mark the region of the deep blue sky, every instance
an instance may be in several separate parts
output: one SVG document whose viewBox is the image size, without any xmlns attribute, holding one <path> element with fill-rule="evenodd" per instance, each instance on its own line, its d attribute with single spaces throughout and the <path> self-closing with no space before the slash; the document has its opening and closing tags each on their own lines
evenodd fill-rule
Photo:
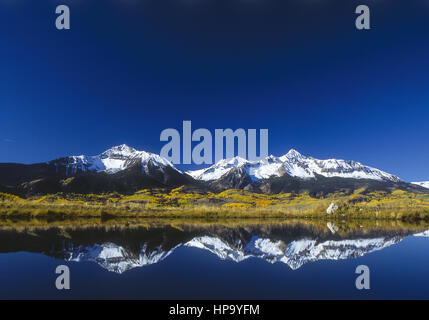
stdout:
<svg viewBox="0 0 429 320">
<path fill-rule="evenodd" d="M 97 154 L 114 145 L 126 143 L 138 149 L 159 153 L 163 143 L 159 141 L 159 132 L 168 127 L 180 128 L 183 120 L 192 120 L 194 128 L 266 128 L 270 129 L 269 152 L 279 156 L 294 148 L 305 154 L 320 158 L 334 157 L 359 161 L 398 175 L 405 180 L 429 180 L 429 2 L 424 0 L 407 1 L 341 0 L 60 0 L 54 1 L 0 0 L 0 162 L 34 163 L 72 154 Z M 71 31 L 59 31 L 54 28 L 55 6 L 69 3 L 72 15 Z M 358 4 L 370 5 L 372 30 L 359 32 L 354 25 L 355 9 Z"/>
</svg>

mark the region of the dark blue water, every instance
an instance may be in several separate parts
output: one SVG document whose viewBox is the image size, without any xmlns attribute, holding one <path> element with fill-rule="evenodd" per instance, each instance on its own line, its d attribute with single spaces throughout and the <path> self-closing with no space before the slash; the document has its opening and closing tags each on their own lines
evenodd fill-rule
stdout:
<svg viewBox="0 0 429 320">
<path fill-rule="evenodd" d="M 31 299 L 43 299 L 47 298 L 62 299 L 82 298 L 87 299 L 112 298 L 119 299 L 133 298 L 146 299 L 289 299 L 429 299 L 429 237 L 402 236 L 393 244 L 357 256 L 332 260 L 327 260 L 322 258 L 307 262 L 294 270 L 286 263 L 279 261 L 271 263 L 252 248 L 243 249 L 251 256 L 239 262 L 223 258 L 208 250 L 184 245 L 185 241 L 178 241 L 180 245 L 167 256 L 154 263 L 133 267 L 121 273 L 109 270 L 101 265 L 103 261 L 66 261 L 62 258 L 53 258 L 55 248 L 43 253 L 21 251 L 0 253 L 0 299 L 20 298 Z M 71 290 L 57 290 L 55 286 L 55 269 L 60 264 L 69 265 Z M 355 286 L 355 270 L 358 265 L 367 265 L 370 270 L 370 290 L 357 290 Z M 314 237 L 318 242 L 335 241 L 326 247 L 333 252 L 352 250 L 342 245 L 332 248 L 342 241 L 344 237 L 324 238 L 320 234 Z M 290 245 L 296 239 L 311 239 L 306 233 L 303 237 L 295 235 L 283 243 Z M 237 243 L 237 239 L 233 237 L 222 243 Z M 391 233 L 380 235 L 386 239 L 394 237 Z M 71 252 L 63 241 L 61 250 Z M 355 235 L 352 242 L 364 238 L 360 235 Z M 259 237 L 266 239 L 267 235 L 260 232 Z M 273 241 L 277 241 L 280 235 L 272 236 Z M 191 233 L 190 238 L 203 235 Z M 31 243 L 31 251 L 36 250 Z M 170 247 L 176 247 L 175 241 Z M 371 235 L 370 239 L 377 235 Z"/>
</svg>

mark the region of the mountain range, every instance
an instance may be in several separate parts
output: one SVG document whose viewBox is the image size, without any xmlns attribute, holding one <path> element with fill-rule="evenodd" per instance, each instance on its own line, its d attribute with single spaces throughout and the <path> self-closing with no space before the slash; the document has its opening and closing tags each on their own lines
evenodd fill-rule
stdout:
<svg viewBox="0 0 429 320">
<path fill-rule="evenodd" d="M 98 264 L 106 270 L 120 274 L 137 267 L 142 267 L 158 263 L 165 259 L 180 247 L 189 247 L 201 249 L 210 252 L 223 260 L 228 260 L 238 263 L 251 258 L 257 258 L 270 263 L 284 263 L 294 270 L 298 269 L 306 263 L 322 260 L 340 260 L 354 258 L 388 247 L 401 241 L 403 237 L 363 239 L 333 240 L 322 242 L 312 239 L 303 239 L 289 243 L 281 241 L 273 241 L 267 238 L 262 238 L 255 236 L 250 239 L 248 243 L 243 243 L 238 239 L 236 243 L 229 243 L 218 237 L 203 236 L 194 238 L 186 243 L 180 244 L 166 251 L 160 247 L 149 250 L 144 243 L 140 252 L 134 253 L 112 242 L 87 246 L 80 246 L 65 249 L 57 254 L 64 260 L 78 262 L 93 262 Z"/>
<path fill-rule="evenodd" d="M 339 227 L 329 221 L 324 229 L 301 225 L 276 225 L 246 226 L 235 228 L 214 225 L 210 227 L 190 226 L 161 226 L 126 229 L 114 228 L 67 229 L 62 231 L 58 229 L 39 230 L 34 233 L 11 230 L 0 232 L 0 252 L 13 252 L 24 251 L 37 252 L 68 261 L 96 263 L 106 270 L 120 274 L 132 269 L 159 263 L 179 249 L 194 248 L 210 252 L 221 259 L 239 263 L 248 259 L 260 259 L 270 263 L 283 263 L 295 271 L 307 263 L 323 260 L 339 260 L 355 258 L 383 249 L 398 243 L 408 236 L 428 237 L 429 231 L 388 230 L 356 230 L 343 234 L 336 233 Z"/>
<path fill-rule="evenodd" d="M 358 179 L 371 179 L 381 181 L 400 182 L 399 178 L 393 175 L 357 162 L 333 159 L 321 160 L 304 156 L 292 148 L 288 153 L 280 157 L 271 156 L 259 161 L 248 161 L 242 158 L 238 157 L 231 159 L 222 160 L 210 167 L 205 169 L 187 172 L 196 179 L 207 181 L 216 180 L 232 171 L 237 169 L 248 175 L 253 181 L 257 181 L 274 177 L 280 177 L 284 175 L 304 179 L 314 179 L 319 175 L 325 177 L 334 177 Z"/>
<path fill-rule="evenodd" d="M 144 151 L 139 151 L 126 145 L 120 145 L 111 148 L 95 156 L 69 156 L 42 163 L 28 165 L 9 163 L 0 163 L 0 191 L 24 195 L 63 192 L 86 193 L 116 192 L 131 193 L 144 188 L 174 188 L 182 185 L 194 192 L 217 191 L 233 188 L 270 193 L 307 191 L 315 195 L 319 195 L 339 191 L 351 191 L 363 187 L 375 190 L 390 190 L 399 189 L 417 192 L 429 192 L 429 183 L 407 183 L 394 175 L 358 162 L 335 159 L 321 160 L 303 155 L 293 149 L 279 157 L 271 155 L 259 161 L 251 161 L 238 157 L 221 160 L 208 168 L 184 172 L 178 169 L 168 160 L 156 154 Z"/>
</svg>

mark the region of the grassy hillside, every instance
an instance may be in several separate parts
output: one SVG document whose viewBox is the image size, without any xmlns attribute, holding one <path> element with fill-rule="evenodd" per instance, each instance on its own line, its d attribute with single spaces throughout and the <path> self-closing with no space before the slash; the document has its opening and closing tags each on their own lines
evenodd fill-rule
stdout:
<svg viewBox="0 0 429 320">
<path fill-rule="evenodd" d="M 206 218 L 228 217 L 233 218 L 267 217 L 278 218 L 352 218 L 419 220 L 429 220 L 429 195 L 412 193 L 405 191 L 397 190 L 390 193 L 382 191 L 369 192 L 365 189 L 360 189 L 351 194 L 335 193 L 319 198 L 311 197 L 308 193 L 294 194 L 290 193 L 270 194 L 253 193 L 247 191 L 232 189 L 217 193 L 185 193 L 181 187 L 169 191 L 158 189 L 151 190 L 145 189 L 130 195 L 123 195 L 118 193 L 100 194 L 68 194 L 62 193 L 40 196 L 36 196 L 24 199 L 10 194 L 0 193 L 0 217 L 7 218 L 34 217 L 55 219 L 69 217 L 161 217 L 165 218 L 184 217 L 193 218 L 197 217 Z M 331 203 L 335 203 L 339 208 L 335 213 L 328 215 L 326 210 Z"/>
</svg>

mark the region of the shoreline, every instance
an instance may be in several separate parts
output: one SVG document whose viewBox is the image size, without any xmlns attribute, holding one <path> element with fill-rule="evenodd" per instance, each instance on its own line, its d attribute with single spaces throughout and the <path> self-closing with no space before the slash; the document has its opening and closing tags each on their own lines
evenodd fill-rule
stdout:
<svg viewBox="0 0 429 320">
<path fill-rule="evenodd" d="M 181 192 L 181 187 L 167 192 L 160 190 L 142 190 L 130 195 L 112 194 L 51 194 L 22 198 L 10 194 L 0 193 L 0 218 L 26 219 L 31 218 L 51 219 L 80 218 L 98 218 L 102 219 L 135 218 L 216 219 L 246 219 L 250 218 L 265 219 L 275 218 L 280 219 L 352 219 L 429 221 L 429 195 L 396 190 L 389 193 L 378 191 L 369 192 L 364 189 L 358 190 L 350 194 L 340 193 L 331 194 L 324 197 L 312 197 L 308 193 L 294 194 L 260 194 L 247 191 L 232 189 L 217 193 L 198 194 Z"/>
</svg>

